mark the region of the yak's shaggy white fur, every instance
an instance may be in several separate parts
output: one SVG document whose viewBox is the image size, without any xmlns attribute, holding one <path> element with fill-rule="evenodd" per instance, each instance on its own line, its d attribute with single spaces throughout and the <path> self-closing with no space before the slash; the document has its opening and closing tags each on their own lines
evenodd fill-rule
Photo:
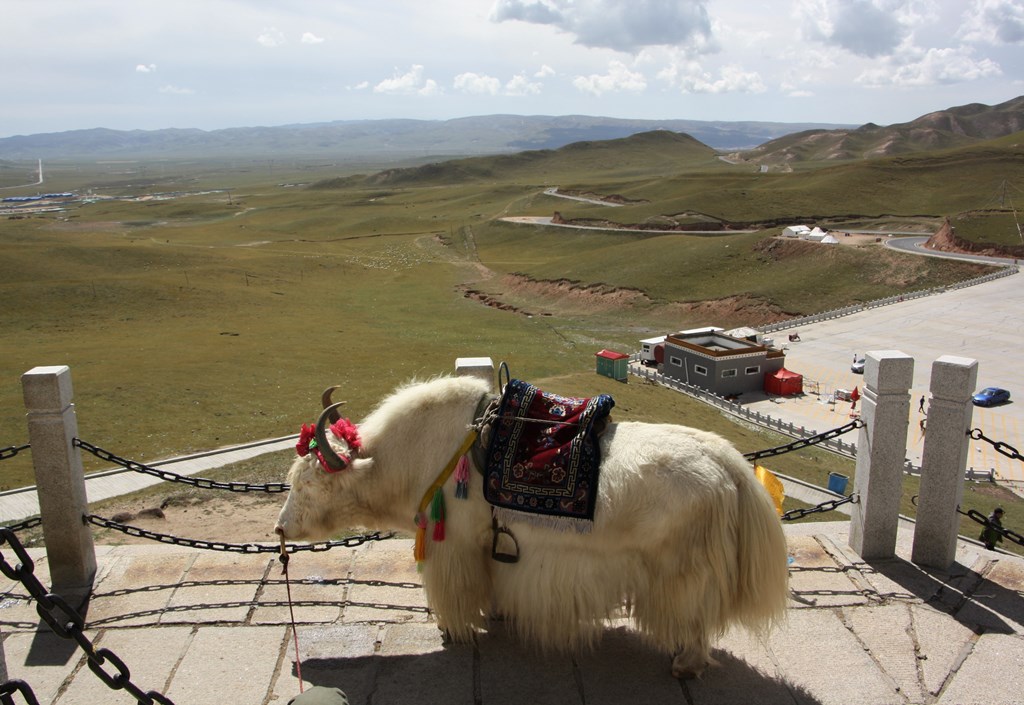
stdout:
<svg viewBox="0 0 1024 705">
<path fill-rule="evenodd" d="M 627 612 L 652 645 L 674 656 L 672 671 L 676 677 L 698 675 L 710 661 L 710 643 L 734 623 L 762 632 L 784 615 L 788 594 L 785 537 L 771 501 L 740 454 L 718 435 L 680 426 L 628 422 L 610 424 L 601 438 L 602 464 L 593 530 L 589 533 L 562 532 L 522 523 L 508 525 L 520 544 L 520 562 L 510 565 L 491 560 L 491 511 L 483 496 L 480 473 L 470 472 L 469 500 L 454 499 L 453 479 L 448 481 L 446 535 L 444 542 L 428 541 L 422 581 L 439 626 L 457 640 L 469 640 L 494 610 L 509 620 L 523 637 L 545 648 L 564 651 L 595 645 L 606 619 Z M 311 456 L 295 459 L 289 474 L 290 492 L 278 520 L 278 532 L 289 539 L 319 539 L 346 528 L 415 530 L 414 517 L 423 494 L 463 440 L 488 384 L 470 377 L 447 377 L 401 387 L 358 426 L 364 446 L 350 468 L 336 474 L 325 474 Z"/>
</svg>

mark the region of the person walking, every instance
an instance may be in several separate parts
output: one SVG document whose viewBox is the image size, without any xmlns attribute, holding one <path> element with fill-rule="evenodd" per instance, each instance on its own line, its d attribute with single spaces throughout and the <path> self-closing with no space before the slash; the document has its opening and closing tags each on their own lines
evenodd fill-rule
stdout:
<svg viewBox="0 0 1024 705">
<path fill-rule="evenodd" d="M 979 537 L 987 549 L 993 550 L 996 543 L 1002 542 L 1003 537 L 1001 532 L 1002 526 L 1001 520 L 1004 514 L 1004 510 L 1000 507 L 996 507 L 987 519 L 987 522 Z"/>
<path fill-rule="evenodd" d="M 920 398 L 919 403 L 919 413 L 925 413 L 925 403 L 926 399 L 924 395 L 923 394 Z"/>
</svg>

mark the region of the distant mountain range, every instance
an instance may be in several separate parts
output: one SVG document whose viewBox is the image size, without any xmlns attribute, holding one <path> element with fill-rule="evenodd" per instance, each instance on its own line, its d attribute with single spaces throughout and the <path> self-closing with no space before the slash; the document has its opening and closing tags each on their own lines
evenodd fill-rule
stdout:
<svg viewBox="0 0 1024 705">
<path fill-rule="evenodd" d="M 751 121 L 639 120 L 584 116 L 533 116 L 491 115 L 438 121 L 401 119 L 346 121 L 265 127 L 243 127 L 217 130 L 177 129 L 119 131 L 103 128 L 0 138 L 0 160 L 68 160 L 166 158 L 312 158 L 423 161 L 470 156 L 508 154 L 532 150 L 555 149 L 574 143 L 619 139 L 659 129 L 684 134 L 737 160 L 777 167 L 804 161 L 853 160 L 962 146 L 1024 130 L 1024 95 L 995 106 L 974 103 L 931 113 L 909 122 L 882 127 L 871 123 L 860 126 L 813 123 L 788 123 Z"/>
<path fill-rule="evenodd" d="M 102 128 L 0 138 L 0 159 L 13 160 L 39 159 L 180 158 L 207 157 L 226 158 L 311 157 L 334 158 L 338 157 L 406 160 L 412 158 L 456 157 L 508 153 L 540 149 L 555 149 L 575 142 L 617 139 L 657 129 L 687 134 L 715 149 L 726 151 L 747 149 L 794 132 L 847 127 L 843 125 L 815 123 L 741 122 L 681 120 L 638 120 L 583 116 L 532 116 L 492 115 L 439 121 L 398 119 L 349 121 L 264 127 L 244 127 L 207 131 L 196 129 L 174 129 L 121 131 Z"/>
<path fill-rule="evenodd" d="M 883 127 L 869 123 L 854 129 L 813 130 L 797 132 L 768 141 L 754 149 L 741 152 L 733 157 L 761 164 L 777 166 L 795 162 L 863 159 L 966 146 L 972 143 L 1002 137 L 1024 130 L 1024 95 L 991 107 L 975 103 L 926 114 L 912 121 Z"/>
</svg>

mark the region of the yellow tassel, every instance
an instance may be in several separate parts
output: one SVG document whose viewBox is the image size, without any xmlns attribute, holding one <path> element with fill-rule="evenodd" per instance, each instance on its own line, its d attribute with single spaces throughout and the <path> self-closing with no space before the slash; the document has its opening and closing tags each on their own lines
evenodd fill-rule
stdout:
<svg viewBox="0 0 1024 705">
<path fill-rule="evenodd" d="M 785 493 L 783 483 L 769 470 L 759 465 L 755 465 L 754 470 L 756 477 L 767 490 L 774 504 L 777 513 L 781 516 L 783 513 L 783 505 Z"/>
<path fill-rule="evenodd" d="M 427 524 L 425 515 L 421 512 L 418 512 L 415 519 L 417 525 L 417 529 L 415 537 L 414 550 L 414 557 L 418 564 L 425 559 L 426 532 Z"/>
</svg>

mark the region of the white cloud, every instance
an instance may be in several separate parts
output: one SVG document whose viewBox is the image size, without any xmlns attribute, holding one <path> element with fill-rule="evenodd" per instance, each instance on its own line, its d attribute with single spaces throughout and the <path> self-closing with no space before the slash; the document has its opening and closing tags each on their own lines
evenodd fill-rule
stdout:
<svg viewBox="0 0 1024 705">
<path fill-rule="evenodd" d="M 519 96 L 536 95 L 541 92 L 542 84 L 531 81 L 525 74 L 521 73 L 515 75 L 503 85 L 499 79 L 494 77 L 467 72 L 455 77 L 453 85 L 456 90 L 467 94 L 495 96 L 501 95 L 510 96 Z"/>
<path fill-rule="evenodd" d="M 141 73 L 152 73 L 156 72 L 157 68 L 156 64 L 137 64 L 135 70 L 136 72 Z"/>
<path fill-rule="evenodd" d="M 746 71 L 734 64 L 720 67 L 717 79 L 713 72 L 704 68 L 702 64 L 695 60 L 674 60 L 657 74 L 657 78 L 680 90 L 684 93 L 709 94 L 736 93 L 764 93 L 767 89 L 760 74 L 755 71 Z"/>
<path fill-rule="evenodd" d="M 611 61 L 608 65 L 608 72 L 604 74 L 592 74 L 588 76 L 578 76 L 571 82 L 580 91 L 598 96 L 611 92 L 620 92 L 624 91 L 637 92 L 643 91 L 646 87 L 646 81 L 643 75 L 632 71 L 624 64 L 618 61 Z"/>
<path fill-rule="evenodd" d="M 317 36 L 311 32 L 304 32 L 301 37 L 301 42 L 304 44 L 318 44 L 323 43 L 325 39 Z"/>
<path fill-rule="evenodd" d="M 703 71 L 695 71 L 679 77 L 679 82 L 681 89 L 684 93 L 701 93 L 710 94 L 733 93 L 765 93 L 766 88 L 759 73 L 746 71 L 736 66 L 726 66 L 721 68 L 718 78 L 714 78 L 711 73 Z"/>
<path fill-rule="evenodd" d="M 287 42 L 283 33 L 279 30 L 273 27 L 269 27 L 264 29 L 257 38 L 257 42 L 265 47 L 272 48 L 282 45 Z"/>
<path fill-rule="evenodd" d="M 195 93 L 193 89 L 171 85 L 170 83 L 159 88 L 159 93 L 179 95 L 191 95 Z"/>
<path fill-rule="evenodd" d="M 532 75 L 536 78 L 545 78 L 554 75 L 555 73 L 554 69 L 549 66 L 545 64 Z"/>
<path fill-rule="evenodd" d="M 540 95 L 542 88 L 542 84 L 530 81 L 523 73 L 514 75 L 505 85 L 504 91 L 506 95 L 513 96 L 517 96 Z"/>
<path fill-rule="evenodd" d="M 439 85 L 432 79 L 425 79 L 423 75 L 424 66 L 414 64 L 406 74 L 396 74 L 392 78 L 381 81 L 372 89 L 374 93 L 404 95 L 420 95 L 425 96 L 436 95 L 442 92 Z"/>
<path fill-rule="evenodd" d="M 1002 70 L 999 64 L 988 58 L 975 59 L 968 49 L 954 48 L 928 49 L 914 60 L 889 68 L 879 68 L 866 71 L 856 78 L 856 84 L 875 87 L 885 85 L 906 86 L 923 86 L 944 85 L 974 81 L 1001 75 Z"/>
<path fill-rule="evenodd" d="M 550 26 L 574 36 L 577 44 L 593 48 L 607 48 L 625 52 L 634 53 L 647 46 L 680 46 L 707 39 L 711 34 L 711 24 L 704 0 L 631 0 L 627 3 L 616 0 L 497 0 L 491 18 L 494 22 L 517 21 Z"/>
<path fill-rule="evenodd" d="M 962 22 L 957 35 L 970 42 L 986 42 L 992 44 L 1024 44 L 1024 3 L 1020 0 L 975 0 L 964 13 Z"/>
<path fill-rule="evenodd" d="M 500 80 L 494 77 L 467 72 L 456 76 L 453 83 L 455 89 L 465 93 L 481 95 L 498 95 L 501 88 L 501 84 Z"/>
</svg>

